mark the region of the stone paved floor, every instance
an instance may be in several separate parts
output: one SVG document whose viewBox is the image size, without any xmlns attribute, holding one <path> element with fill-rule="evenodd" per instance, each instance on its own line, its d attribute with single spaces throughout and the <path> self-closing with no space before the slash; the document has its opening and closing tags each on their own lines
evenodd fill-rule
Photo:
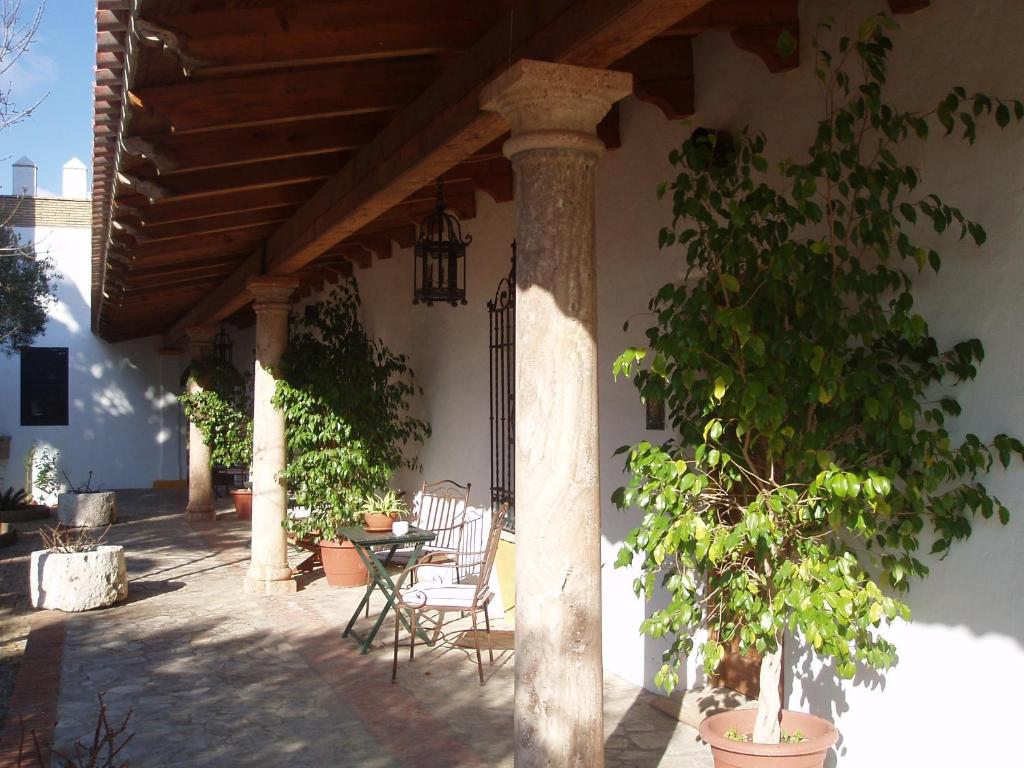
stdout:
<svg viewBox="0 0 1024 768">
<path fill-rule="evenodd" d="M 0 550 L 0 725 L 5 721 L 8 701 L 25 647 L 32 615 L 28 599 L 27 576 L 31 551 L 41 547 L 37 529 L 46 524 L 45 522 L 21 522 L 13 524 L 18 532 L 18 540 L 13 544 Z"/>
<path fill-rule="evenodd" d="M 190 527 L 180 518 L 181 498 L 167 492 L 121 492 L 118 503 L 124 522 L 112 528 L 106 541 L 126 546 L 130 582 L 128 602 L 115 608 L 66 616 L 55 746 L 66 751 L 77 740 L 91 736 L 97 712 L 96 695 L 103 692 L 113 721 L 132 709 L 130 729 L 136 733 L 124 752 L 133 768 L 228 766 L 355 766 L 377 768 L 404 766 L 512 766 L 512 652 L 499 652 L 484 687 L 478 685 L 471 651 L 448 644 L 418 651 L 415 663 L 400 656 L 399 685 L 390 685 L 392 620 L 386 620 L 375 648 L 365 657 L 340 632 L 359 598 L 359 590 L 330 589 L 316 572 L 295 595 L 270 598 L 242 595 L 240 586 L 247 555 L 245 526 L 223 516 L 217 523 Z M 606 682 L 607 765 L 634 768 L 711 766 L 709 753 L 694 731 L 652 707 L 650 695 L 611 677 Z M 446 635 L 456 637 L 462 626 L 455 622 L 445 626 Z"/>
</svg>

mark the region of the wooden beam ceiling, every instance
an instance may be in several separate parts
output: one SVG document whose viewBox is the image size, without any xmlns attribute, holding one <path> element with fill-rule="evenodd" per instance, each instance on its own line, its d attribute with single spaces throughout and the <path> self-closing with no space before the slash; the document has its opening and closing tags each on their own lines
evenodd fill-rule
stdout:
<svg viewBox="0 0 1024 768">
<path fill-rule="evenodd" d="M 161 298 L 162 326 L 172 344 L 189 324 L 237 316 L 249 299 L 243 287 L 248 276 L 262 272 L 304 275 L 315 282 L 338 274 L 335 264 L 365 263 L 413 240 L 415 223 L 433 207 L 435 178 L 445 179 L 447 200 L 465 219 L 475 214 L 477 190 L 499 201 L 512 199 L 512 170 L 499 151 L 507 129 L 499 116 L 479 112 L 479 89 L 516 59 L 527 57 L 633 72 L 638 97 L 657 104 L 672 119 L 694 113 L 693 35 L 716 30 L 728 32 L 738 46 L 757 53 L 773 71 L 793 68 L 797 59 L 779 60 L 776 43 L 783 29 L 799 39 L 796 0 L 432 0 L 99 0 L 94 164 L 94 328 L 109 338 L 153 327 L 157 321 L 138 323 L 140 308 L 125 309 L 123 290 L 188 285 Z M 598 130 L 609 146 L 618 146 L 618 113 L 615 109 Z M 920 9 L 926 0 L 889 0 L 895 13 Z M 113 264 L 109 299 L 104 298 L 107 261 Z M 223 280 L 216 261 L 233 270 Z M 179 317 L 168 331 L 167 317 Z"/>
<path fill-rule="evenodd" d="M 443 70 L 443 59 L 410 59 L 405 60 L 382 60 L 268 73 L 250 74 L 164 85 L 147 86 L 131 90 L 134 107 L 140 114 L 160 117 L 178 134 L 295 121 L 307 118 L 394 110 L 410 102 Z"/>
<path fill-rule="evenodd" d="M 152 26 L 171 32 L 177 48 L 174 52 L 195 63 L 196 70 L 205 76 L 258 68 L 292 67 L 312 63 L 333 63 L 442 54 L 465 50 L 483 34 L 495 16 L 512 5 L 511 0 L 488 0 L 494 14 L 480 14 L 480 0 L 349 0 L 342 2 L 245 4 L 186 13 L 156 13 L 150 19 Z"/>
<path fill-rule="evenodd" d="M 167 339 L 176 340 L 201 317 L 205 321 L 226 317 L 250 300 L 244 289 L 245 281 L 265 265 L 270 273 L 285 274 L 295 272 L 399 203 L 418 189 L 502 135 L 507 129 L 501 116 L 479 110 L 478 97 L 483 86 L 506 68 L 511 60 L 527 57 L 595 67 L 607 67 L 706 4 L 707 0 L 599 0 L 585 3 L 568 0 L 535 0 L 521 4 L 525 14 L 501 18 L 458 63 L 449 68 L 344 168 L 332 178 L 267 241 L 264 252 L 252 254 L 238 270 L 170 329 Z"/>
</svg>

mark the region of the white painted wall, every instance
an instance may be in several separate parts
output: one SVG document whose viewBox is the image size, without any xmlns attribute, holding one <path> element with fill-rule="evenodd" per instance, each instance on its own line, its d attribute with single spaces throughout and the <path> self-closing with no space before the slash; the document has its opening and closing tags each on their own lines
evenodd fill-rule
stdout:
<svg viewBox="0 0 1024 768">
<path fill-rule="evenodd" d="M 1024 546 L 1024 479 L 1018 462 L 1008 472 L 996 471 L 984 481 L 1015 513 L 1009 527 L 978 521 L 973 538 L 941 562 L 931 559 L 932 578 L 914 586 L 908 599 L 915 619 L 889 633 L 899 650 L 900 665 L 882 676 L 862 672 L 852 684 L 836 685 L 834 675 L 794 644 L 790 649 L 789 705 L 834 719 L 842 735 L 835 758 L 839 766 L 1015 764 L 1018 692 L 1024 677 L 1024 578 L 1019 556 Z M 940 275 L 922 274 L 916 285 L 918 304 L 942 345 L 977 335 L 988 353 L 977 380 L 957 391 L 965 413 L 954 432 L 1024 434 L 1024 348 L 1020 336 L 1019 290 L 1024 281 L 1024 262 L 1018 245 L 1024 240 L 1024 130 L 985 128 L 973 149 L 953 137 L 915 146 L 906 158 L 920 166 L 927 191 L 935 190 L 986 226 L 990 239 L 982 250 L 947 237 L 940 241 L 947 260 Z M 953 0 L 933 0 L 932 9 L 901 20 L 891 71 L 891 97 L 905 107 L 930 109 L 952 84 L 1003 96 L 1020 97 L 1024 56 L 1018 42 L 1024 30 L 1024 4 L 1010 0 L 964 3 Z M 818 111 L 818 89 L 806 54 L 815 22 L 828 13 L 838 17 L 838 28 L 851 30 L 870 13 L 885 9 L 882 2 L 802 2 L 804 66 L 798 72 L 770 77 L 757 59 L 731 46 L 726 35 L 706 35 L 696 42 L 699 123 L 735 129 L 748 125 L 766 131 L 773 156 L 800 156 L 811 138 L 814 125 L 792 116 Z"/>
<path fill-rule="evenodd" d="M 90 232 L 88 227 L 41 227 L 16 229 L 24 242 L 34 242 L 37 253 L 52 256 L 60 276 L 56 302 L 50 309 L 46 331 L 32 345 L 69 347 L 69 422 L 68 426 L 24 427 L 20 425 L 20 356 L 16 353 L 10 357 L 0 356 L 0 434 L 13 436 L 9 461 L 0 461 L 0 487 L 25 485 L 24 458 L 34 441 L 61 451 L 60 467 L 76 485 L 84 482 L 92 469 L 94 488 L 148 488 L 156 480 L 185 478 L 183 420 L 174 394 L 180 390 L 178 383 L 186 359 L 182 356 L 158 356 L 161 340 L 156 337 L 109 345 L 90 332 Z"/>
<path fill-rule="evenodd" d="M 815 22 L 828 13 L 838 17 L 839 27 L 852 30 L 870 13 L 886 9 L 882 0 L 806 0 L 802 5 L 804 64 L 798 72 L 771 76 L 759 59 L 734 47 L 726 34 L 701 36 L 695 45 L 698 113 L 689 125 L 669 124 L 657 109 L 630 98 L 622 109 L 623 147 L 605 156 L 599 174 L 598 214 L 600 415 L 602 464 L 605 664 L 608 669 L 648 687 L 660 663 L 660 646 L 637 635 L 646 608 L 632 595 L 631 574 L 610 567 L 624 535 L 637 517 L 616 511 L 607 499 L 621 481 L 621 459 L 611 455 L 619 445 L 662 436 L 644 430 L 644 410 L 629 383 L 612 383 L 611 363 L 621 349 L 642 339 L 647 301 L 661 284 L 678 276 L 676 258 L 657 252 L 657 230 L 670 219 L 667 207 L 655 200 L 656 185 L 671 174 L 666 155 L 698 125 L 738 130 L 749 125 L 768 134 L 770 155 L 801 157 L 812 135 L 820 101 L 808 51 Z M 834 718 L 843 736 L 832 762 L 846 768 L 900 765 L 945 766 L 1016 763 L 1010 744 L 1017 731 L 1017 699 L 1024 677 L 1024 476 L 1018 463 L 1009 472 L 995 471 L 985 482 L 1015 513 L 1009 526 L 979 522 L 971 541 L 960 546 L 910 593 L 915 620 L 890 632 L 902 657 L 899 666 L 881 677 L 862 673 L 854 683 L 838 686 L 818 660 L 805 658 L 795 643 L 789 648 L 788 706 Z M 987 436 L 1003 431 L 1024 435 L 1024 348 L 1019 331 L 1024 262 L 1019 246 L 1024 240 L 1024 130 L 984 129 L 972 150 L 956 139 L 938 139 L 913 150 L 929 190 L 934 189 L 986 225 L 990 239 L 982 250 L 944 238 L 945 266 L 940 276 L 922 275 L 916 292 L 919 304 L 942 344 L 978 335 L 986 345 L 987 357 L 977 380 L 958 391 L 965 413 L 957 429 Z M 408 356 L 426 393 L 419 405 L 435 433 L 420 453 L 424 473 L 402 473 L 395 484 L 413 492 L 423 477 L 473 482 L 472 504 L 487 503 L 489 476 L 487 300 L 507 269 L 508 245 L 514 233 L 514 204 L 495 205 L 486 195 L 478 195 L 478 216 L 464 225 L 475 239 L 469 250 L 469 307 L 412 307 L 411 251 L 396 249 L 394 258 L 359 272 L 368 329 Z M 1024 4 L 1016 0 L 933 0 L 932 9 L 903 19 L 892 67 L 893 96 L 906 106 L 930 108 L 950 84 L 1006 96 L 1022 96 Z M 703 678 L 688 664 L 683 683 L 700 684 Z M 626 319 L 634 320 L 628 334 L 621 330 Z"/>
</svg>

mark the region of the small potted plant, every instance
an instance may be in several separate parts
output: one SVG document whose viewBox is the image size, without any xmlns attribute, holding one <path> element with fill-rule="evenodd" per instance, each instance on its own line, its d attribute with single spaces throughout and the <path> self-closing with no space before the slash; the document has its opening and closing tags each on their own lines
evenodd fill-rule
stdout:
<svg viewBox="0 0 1024 768">
<path fill-rule="evenodd" d="M 366 530 L 373 532 L 391 531 L 394 523 L 408 516 L 408 510 L 404 501 L 400 499 L 394 491 L 390 489 L 383 494 L 375 493 L 368 494 L 364 499 L 362 507 Z"/>
<path fill-rule="evenodd" d="M 671 692 L 683 657 L 697 653 L 711 676 L 729 653 L 761 656 L 759 707 L 713 715 L 700 726 L 719 766 L 821 765 L 838 732 L 824 719 L 782 709 L 780 690 L 785 638 L 821 658 L 839 679 L 852 679 L 859 669 L 885 670 L 897 662 L 896 649 L 883 635 L 890 622 L 910 620 L 910 608 L 899 598 L 911 579 L 928 575 L 927 555 L 942 556 L 971 533 L 971 517 L 1009 519 L 1009 510 L 975 479 L 998 462 L 1005 468 L 1024 453 L 1021 441 L 1001 433 L 987 441 L 945 426 L 962 409 L 944 386 L 973 380 L 984 353 L 980 341 L 969 338 L 943 351 L 914 307 L 913 273 L 942 265 L 938 250 L 919 244 L 913 224 L 920 219 L 940 234 L 950 230 L 977 246 L 986 240 L 983 228 L 937 197 L 921 193 L 919 172 L 895 157 L 901 142 L 958 126 L 972 143 L 978 117 L 992 115 L 1000 128 L 1024 117 L 1024 105 L 954 88 L 931 113 L 908 112 L 884 99 L 891 19 L 874 16 L 832 53 L 818 47 L 817 72 L 825 87 L 826 105 L 806 163 L 784 162 L 770 175 L 763 137 L 699 131 L 671 155 L 675 180 L 660 191 L 672 194 L 676 226 L 661 230 L 660 244 L 678 249 L 687 279 L 664 286 L 649 303 L 657 321 L 646 333 L 647 347 L 629 349 L 615 362 L 615 373 L 632 376 L 643 397 L 664 399 L 678 437 L 661 446 L 645 442 L 626 448 L 628 483 L 613 494 L 620 508 L 641 510 L 644 516 L 625 541 L 617 566 L 641 560 L 636 592 L 651 599 L 659 585 L 668 595 L 641 625 L 643 634 L 671 640 L 655 682 Z M 708 639 L 695 644 L 698 627 Z"/>
<path fill-rule="evenodd" d="M 194 362 L 190 374 L 190 387 L 179 398 L 186 416 L 199 429 L 204 441 L 211 448 L 211 460 L 214 465 L 227 468 L 238 468 L 248 471 L 251 466 L 253 445 L 252 390 L 252 377 L 240 373 L 231 363 L 212 356 Z M 237 519 L 251 520 L 252 498 L 251 487 L 231 489 Z"/>
<path fill-rule="evenodd" d="M 337 286 L 327 298 L 306 308 L 302 316 L 291 319 L 289 345 L 281 363 L 275 403 L 285 413 L 289 463 L 282 474 L 298 506 L 308 509 L 308 516 L 289 516 L 286 524 L 294 536 L 317 543 L 329 583 L 348 586 L 365 583 L 368 575 L 351 542 L 338 539 L 338 528 L 366 524 L 364 510 L 374 490 L 386 487 L 396 468 L 417 466 L 415 460 L 404 453 L 408 445 L 421 442 L 429 432 L 428 424 L 409 415 L 410 398 L 418 391 L 411 382 L 413 376 L 404 356 L 395 354 L 381 342 L 370 338 L 359 320 L 359 291 L 353 279 Z M 385 513 L 396 511 L 395 498 L 382 503 Z"/>
</svg>

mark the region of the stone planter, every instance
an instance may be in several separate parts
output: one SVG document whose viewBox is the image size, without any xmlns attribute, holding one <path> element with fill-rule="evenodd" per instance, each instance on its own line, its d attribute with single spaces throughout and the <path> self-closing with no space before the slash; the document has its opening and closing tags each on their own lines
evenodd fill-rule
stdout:
<svg viewBox="0 0 1024 768">
<path fill-rule="evenodd" d="M 68 527 L 100 527 L 109 525 L 116 522 L 116 493 L 112 491 L 102 491 L 100 492 L 74 493 L 65 493 L 58 495 L 57 516 L 59 523 Z"/>
<path fill-rule="evenodd" d="M 109 606 L 126 599 L 128 593 L 126 565 L 122 546 L 102 545 L 95 550 L 87 552 L 63 553 L 46 550 L 36 551 L 31 554 L 30 579 L 30 597 L 32 606 L 36 608 L 74 612 Z"/>
</svg>

